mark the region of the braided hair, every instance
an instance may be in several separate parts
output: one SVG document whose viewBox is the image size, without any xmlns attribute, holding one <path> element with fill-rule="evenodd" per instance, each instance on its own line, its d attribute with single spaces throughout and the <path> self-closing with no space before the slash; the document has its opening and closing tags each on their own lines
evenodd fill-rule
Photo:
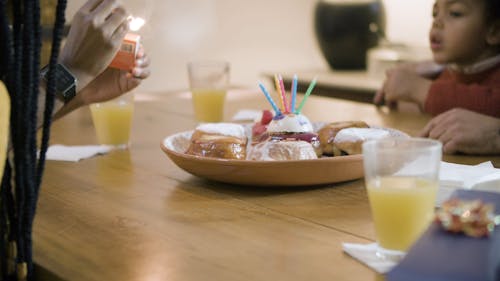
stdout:
<svg viewBox="0 0 500 281">
<path fill-rule="evenodd" d="M 40 0 L 19 0 L 10 2 L 6 0 L 0 0 L 0 78 L 6 85 L 10 95 L 11 103 L 11 135 L 13 154 L 12 159 L 6 161 L 4 173 L 1 183 L 0 196 L 0 280 L 33 280 L 32 241 L 32 229 L 39 190 L 41 183 L 49 137 L 56 91 L 55 68 L 59 52 L 65 19 L 64 14 L 67 4 L 67 0 L 58 0 L 54 25 L 44 108 L 42 135 L 39 154 L 37 150 L 37 121 L 41 40 L 40 7 Z"/>
</svg>

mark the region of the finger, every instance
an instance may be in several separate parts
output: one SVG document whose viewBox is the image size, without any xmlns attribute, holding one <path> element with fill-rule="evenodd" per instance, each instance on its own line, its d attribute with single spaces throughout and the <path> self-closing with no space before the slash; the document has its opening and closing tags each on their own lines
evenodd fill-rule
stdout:
<svg viewBox="0 0 500 281">
<path fill-rule="evenodd" d="M 143 79 L 133 77 L 129 72 L 126 77 L 127 77 L 127 82 L 126 80 L 127 86 L 127 91 L 129 91 L 137 87 L 141 84 L 142 80 Z"/>
<path fill-rule="evenodd" d="M 136 60 L 135 66 L 141 68 L 145 68 L 149 66 L 150 64 L 150 60 L 148 56 L 144 56 Z"/>
<path fill-rule="evenodd" d="M 443 130 L 442 131 L 440 135 L 441 136 L 434 138 L 440 141 L 444 144 L 446 144 L 450 142 L 453 142 L 457 140 L 455 132 L 456 131 L 452 129 L 454 128 L 448 128 Z"/>
<path fill-rule="evenodd" d="M 448 112 L 445 112 L 431 119 L 420 133 L 419 135 L 422 137 L 430 137 L 432 131 L 440 124 L 446 119 L 447 113 Z"/>
<path fill-rule="evenodd" d="M 128 18 L 128 14 L 126 10 L 122 7 L 120 7 L 116 9 L 104 20 L 104 24 L 105 24 L 107 28 L 114 31 L 120 26 L 124 23 L 126 23 L 128 28 L 129 21 Z"/>
<path fill-rule="evenodd" d="M 384 93 L 382 88 L 380 88 L 375 94 L 374 98 L 373 99 L 373 103 L 378 106 L 379 106 L 383 105 L 384 101 Z"/>
<path fill-rule="evenodd" d="M 425 127 L 419 132 L 418 136 L 421 137 L 428 137 L 430 132 L 433 127 L 433 124 L 432 119 L 431 121 L 427 123 Z"/>
<path fill-rule="evenodd" d="M 455 141 L 453 140 L 448 141 L 450 142 L 444 143 L 443 144 L 443 153 L 448 154 L 454 154 L 458 152 L 458 147 Z"/>
<path fill-rule="evenodd" d="M 123 40 L 129 29 L 128 28 L 128 22 L 126 21 L 124 21 L 119 27 L 115 29 L 115 30 L 111 36 L 111 42 L 113 42 L 113 46 L 117 47 L 120 46 Z"/>
<path fill-rule="evenodd" d="M 114 0 L 104 0 L 91 12 L 92 16 L 96 18 L 99 22 L 103 22 L 107 19 L 111 17 L 115 12 L 119 10 L 119 8 L 123 9 L 121 5 L 118 1 Z"/>
<path fill-rule="evenodd" d="M 150 76 L 150 69 L 148 68 L 143 69 L 141 68 L 134 68 L 132 71 L 132 73 L 133 77 L 143 79 L 145 79 Z"/>
<path fill-rule="evenodd" d="M 87 13 L 89 13 L 93 11 L 96 7 L 100 5 L 103 0 L 88 0 L 80 9 L 80 11 Z"/>
</svg>

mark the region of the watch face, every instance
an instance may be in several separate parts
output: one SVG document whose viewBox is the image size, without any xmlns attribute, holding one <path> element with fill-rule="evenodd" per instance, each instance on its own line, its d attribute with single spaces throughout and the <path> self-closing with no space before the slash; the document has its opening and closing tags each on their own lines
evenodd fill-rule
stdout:
<svg viewBox="0 0 500 281">
<path fill-rule="evenodd" d="M 56 66 L 55 71 L 56 91 L 56 95 L 61 99 L 66 102 L 70 100 L 75 96 L 76 92 L 76 79 L 67 68 L 63 65 L 58 63 Z M 41 74 L 45 81 L 49 80 L 48 79 L 48 71 L 49 67 L 47 66 L 43 68 Z"/>
</svg>

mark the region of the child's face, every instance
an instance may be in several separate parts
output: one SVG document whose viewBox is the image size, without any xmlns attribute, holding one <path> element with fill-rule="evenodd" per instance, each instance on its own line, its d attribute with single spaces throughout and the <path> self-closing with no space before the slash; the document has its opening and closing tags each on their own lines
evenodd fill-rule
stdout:
<svg viewBox="0 0 500 281">
<path fill-rule="evenodd" d="M 483 0 L 436 0 L 433 9 L 433 23 L 430 32 L 430 43 L 434 58 L 437 63 L 455 63 L 459 65 L 469 65 L 479 61 L 491 55 L 491 48 L 486 42 L 488 27 L 486 21 L 485 8 L 485 4 Z"/>
</svg>

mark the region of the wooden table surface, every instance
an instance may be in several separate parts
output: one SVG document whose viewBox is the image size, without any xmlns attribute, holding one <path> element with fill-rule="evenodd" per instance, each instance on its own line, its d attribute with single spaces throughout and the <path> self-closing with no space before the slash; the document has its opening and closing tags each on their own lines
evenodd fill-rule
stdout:
<svg viewBox="0 0 500 281">
<path fill-rule="evenodd" d="M 188 92 L 152 94 L 137 93 L 131 148 L 83 160 L 77 163 L 48 161 L 39 200 L 34 230 L 34 256 L 37 266 L 65 280 L 233 280 L 381 280 L 380 276 L 342 252 L 341 242 L 369 243 L 375 240 L 374 231 L 367 198 L 362 179 L 344 183 L 296 188 L 246 187 L 207 181 L 188 174 L 173 164 L 160 149 L 160 142 L 169 134 L 192 129 L 196 126 Z M 304 113 L 313 121 L 364 120 L 370 124 L 397 128 L 414 136 L 429 118 L 411 113 L 389 112 L 370 105 L 329 98 L 311 96 L 304 108 Z M 52 143 L 71 145 L 96 144 L 96 139 L 88 108 L 83 108 L 55 123 L 52 132 Z M 226 107 L 227 120 L 240 109 L 258 109 L 268 107 L 264 98 L 258 92 L 237 90 L 229 92 Z M 473 164 L 491 160 L 498 166 L 500 158 L 453 156 L 444 159 L 452 162 Z"/>
</svg>

